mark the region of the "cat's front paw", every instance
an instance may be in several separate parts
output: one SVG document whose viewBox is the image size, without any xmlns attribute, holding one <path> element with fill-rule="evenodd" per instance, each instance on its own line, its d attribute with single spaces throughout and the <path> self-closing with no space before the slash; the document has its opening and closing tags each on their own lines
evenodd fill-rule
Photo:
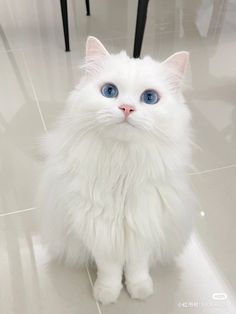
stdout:
<svg viewBox="0 0 236 314">
<path fill-rule="evenodd" d="M 95 299 L 105 305 L 106 304 L 108 304 L 116 302 L 120 293 L 120 291 L 122 287 L 121 283 L 119 284 L 106 284 L 97 279 L 94 285 L 93 292 Z"/>
<path fill-rule="evenodd" d="M 147 277 L 143 280 L 135 282 L 133 282 L 127 281 L 126 283 L 127 289 L 130 295 L 133 299 L 137 299 L 144 300 L 153 294 L 153 282 L 150 276 L 148 277 Z"/>
</svg>

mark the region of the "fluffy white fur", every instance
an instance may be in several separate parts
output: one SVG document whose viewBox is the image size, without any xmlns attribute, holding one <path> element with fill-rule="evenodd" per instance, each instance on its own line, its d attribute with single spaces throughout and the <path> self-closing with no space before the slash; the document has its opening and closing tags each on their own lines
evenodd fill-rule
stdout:
<svg viewBox="0 0 236 314">
<path fill-rule="evenodd" d="M 192 216 L 193 198 L 188 179 L 187 170 L 191 163 L 191 142 L 190 113 L 184 102 L 180 89 L 182 77 L 188 60 L 188 54 L 184 52 L 177 53 L 161 64 L 148 57 L 141 59 L 131 59 L 123 52 L 111 56 L 97 39 L 89 37 L 87 44 L 87 51 L 84 77 L 70 96 L 65 110 L 54 129 L 48 134 L 44 144 L 44 151 L 47 157 L 39 195 L 39 203 L 43 236 L 52 257 L 73 265 L 81 265 L 93 260 L 97 266 L 97 279 L 94 286 L 94 297 L 102 303 L 115 302 L 122 287 L 121 279 L 124 270 L 127 288 L 132 298 L 144 299 L 153 293 L 153 283 L 148 271 L 151 264 L 158 260 L 162 262 L 169 261 L 181 251 L 190 233 L 192 226 Z M 161 96 L 161 100 L 155 105 L 147 105 L 139 101 L 143 91 L 151 88 L 157 90 Z M 99 90 L 104 82 L 112 82 L 119 88 L 118 98 L 105 98 Z M 118 107 L 123 104 L 130 104 L 136 108 L 125 123 L 123 113 Z"/>
</svg>

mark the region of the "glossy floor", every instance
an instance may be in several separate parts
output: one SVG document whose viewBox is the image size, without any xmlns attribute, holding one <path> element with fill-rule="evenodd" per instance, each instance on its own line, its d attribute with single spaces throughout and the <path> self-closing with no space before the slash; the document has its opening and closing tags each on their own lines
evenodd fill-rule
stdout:
<svg viewBox="0 0 236 314">
<path fill-rule="evenodd" d="M 40 167 L 40 157 L 37 150 L 38 139 L 45 133 L 63 107 L 68 93 L 76 83 L 80 75 L 77 66 L 83 59 L 86 35 L 96 35 L 113 53 L 123 49 L 132 54 L 133 38 L 137 0 L 107 0 L 91 1 L 92 17 L 86 17 L 84 1 L 68 0 L 69 7 L 71 42 L 71 53 L 65 53 L 62 31 L 59 1 L 35 0 L 0 0 L 0 162 L 0 314 L 105 313 L 156 313 L 174 314 L 183 313 L 236 313 L 236 224 L 236 92 L 236 64 L 235 60 L 236 42 L 236 2 L 232 0 L 197 0 L 193 1 L 151 0 L 143 48 L 143 52 L 161 60 L 177 50 L 190 50 L 191 62 L 187 75 L 185 96 L 192 111 L 196 142 L 194 158 L 196 169 L 191 175 L 199 202 L 199 218 L 197 232 L 176 265 L 165 267 L 158 265 L 152 271 L 155 287 L 155 294 L 145 302 L 131 300 L 124 289 L 116 305 L 102 306 L 96 303 L 92 296 L 92 285 L 95 275 L 94 269 L 75 270 L 45 263 L 43 250 L 37 230 L 37 220 L 34 208 L 34 198 Z"/>
</svg>

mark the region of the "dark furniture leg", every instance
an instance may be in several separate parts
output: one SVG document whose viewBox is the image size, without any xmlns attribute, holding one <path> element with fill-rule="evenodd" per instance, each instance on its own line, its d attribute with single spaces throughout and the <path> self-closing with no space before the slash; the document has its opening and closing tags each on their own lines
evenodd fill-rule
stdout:
<svg viewBox="0 0 236 314">
<path fill-rule="evenodd" d="M 63 25 L 64 36 L 65 44 L 65 51 L 70 51 L 69 34 L 68 16 L 67 5 L 67 0 L 60 0 L 61 8 L 62 19 Z"/>
<path fill-rule="evenodd" d="M 139 58 L 140 56 L 143 38 L 145 28 L 147 12 L 149 0 L 138 0 L 138 6 L 136 22 L 135 39 L 134 45 L 133 56 L 135 58 Z"/>
<path fill-rule="evenodd" d="M 90 16 L 90 4 L 89 0 L 85 0 L 86 2 L 86 10 L 87 14 L 85 15 Z"/>
</svg>

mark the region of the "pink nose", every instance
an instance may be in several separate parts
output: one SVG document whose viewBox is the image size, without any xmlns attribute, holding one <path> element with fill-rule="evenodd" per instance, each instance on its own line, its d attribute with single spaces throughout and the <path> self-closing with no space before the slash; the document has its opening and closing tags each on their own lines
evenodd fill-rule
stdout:
<svg viewBox="0 0 236 314">
<path fill-rule="evenodd" d="M 119 105 L 119 109 L 123 111 L 125 117 L 125 121 L 131 113 L 135 111 L 135 108 L 134 107 L 130 105 L 125 104 L 120 106 Z"/>
</svg>

